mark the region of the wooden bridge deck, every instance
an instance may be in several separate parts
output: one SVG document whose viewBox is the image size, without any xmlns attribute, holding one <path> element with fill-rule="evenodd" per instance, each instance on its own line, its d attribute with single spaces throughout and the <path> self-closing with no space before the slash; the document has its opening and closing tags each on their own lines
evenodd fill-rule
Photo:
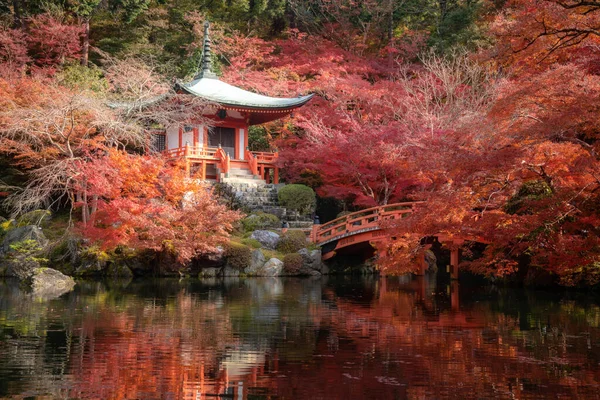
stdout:
<svg viewBox="0 0 600 400">
<path fill-rule="evenodd" d="M 424 202 L 402 202 L 363 210 L 346 215 L 321 225 L 314 225 L 310 235 L 311 241 L 321 247 L 324 261 L 335 256 L 338 250 L 363 243 L 372 244 L 390 237 L 391 232 L 385 229 L 393 224 L 393 221 L 409 216 L 417 205 Z M 466 236 L 459 237 L 441 233 L 434 236 L 449 248 L 451 255 L 450 271 L 452 279 L 458 279 L 459 250 L 461 245 L 466 241 L 473 241 L 484 243 L 489 243 L 481 238 Z M 422 273 L 426 269 L 424 257 L 420 258 Z"/>
</svg>

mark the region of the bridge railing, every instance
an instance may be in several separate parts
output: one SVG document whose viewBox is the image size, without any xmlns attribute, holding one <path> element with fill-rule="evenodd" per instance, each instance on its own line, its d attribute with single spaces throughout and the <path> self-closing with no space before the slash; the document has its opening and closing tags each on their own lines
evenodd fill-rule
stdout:
<svg viewBox="0 0 600 400">
<path fill-rule="evenodd" d="M 346 236 L 354 232 L 370 230 L 380 229 L 380 223 L 384 221 L 388 221 L 405 217 L 412 213 L 414 206 L 423 202 L 404 202 L 402 203 L 397 203 L 384 206 L 375 207 L 348 214 L 322 225 L 314 226 L 311 237 L 312 241 L 316 244 L 332 241 L 339 237 Z"/>
</svg>

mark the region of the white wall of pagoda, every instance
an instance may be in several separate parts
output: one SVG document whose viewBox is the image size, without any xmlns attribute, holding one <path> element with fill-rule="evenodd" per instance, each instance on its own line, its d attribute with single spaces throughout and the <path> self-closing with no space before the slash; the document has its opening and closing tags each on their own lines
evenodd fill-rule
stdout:
<svg viewBox="0 0 600 400">
<path fill-rule="evenodd" d="M 245 158 L 245 129 L 241 128 L 239 130 L 239 140 L 238 144 L 239 152 L 239 159 L 244 160 Z"/>
<path fill-rule="evenodd" d="M 177 125 L 172 125 L 166 128 L 166 139 L 167 149 L 173 149 L 178 148 L 180 147 L 179 138 L 179 126 Z"/>
</svg>

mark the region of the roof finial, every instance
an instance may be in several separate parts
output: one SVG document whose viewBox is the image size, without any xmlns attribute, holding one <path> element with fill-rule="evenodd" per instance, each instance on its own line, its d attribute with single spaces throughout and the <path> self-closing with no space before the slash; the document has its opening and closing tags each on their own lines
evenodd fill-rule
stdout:
<svg viewBox="0 0 600 400">
<path fill-rule="evenodd" d="M 215 74 L 211 71 L 211 41 L 209 35 L 209 30 L 210 24 L 208 20 L 204 24 L 204 37 L 203 46 L 202 65 L 202 69 L 200 73 L 197 78 L 217 78 Z"/>
</svg>

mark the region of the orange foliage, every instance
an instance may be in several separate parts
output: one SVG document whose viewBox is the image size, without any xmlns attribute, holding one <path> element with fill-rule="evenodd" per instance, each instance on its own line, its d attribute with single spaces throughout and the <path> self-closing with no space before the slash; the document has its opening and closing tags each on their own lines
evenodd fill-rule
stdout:
<svg viewBox="0 0 600 400">
<path fill-rule="evenodd" d="M 161 157 L 132 155 L 116 150 L 110 150 L 107 156 L 95 159 L 80 166 L 81 175 L 76 188 L 81 194 L 79 206 L 89 208 L 89 223 L 83 222 L 79 228 L 82 234 L 106 248 L 125 246 L 138 249 L 167 250 L 175 254 L 181 262 L 190 261 L 193 257 L 214 251 L 217 245 L 224 243 L 240 215 L 217 203 L 210 189 L 200 182 L 187 178 L 184 168 L 171 165 Z"/>
</svg>

